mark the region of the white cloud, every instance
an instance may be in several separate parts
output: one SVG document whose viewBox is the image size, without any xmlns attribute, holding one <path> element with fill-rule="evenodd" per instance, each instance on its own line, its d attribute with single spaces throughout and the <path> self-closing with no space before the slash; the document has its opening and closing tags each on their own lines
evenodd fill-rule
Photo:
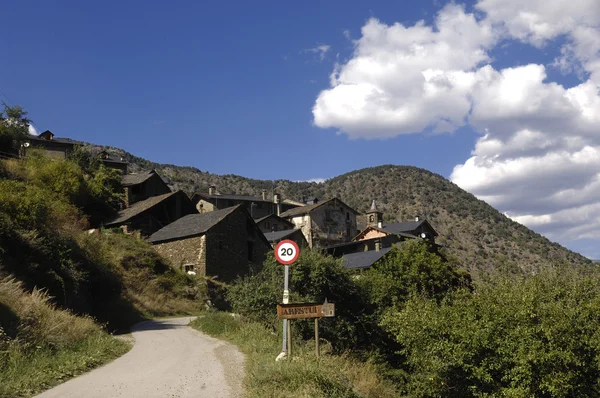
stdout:
<svg viewBox="0 0 600 398">
<path fill-rule="evenodd" d="M 39 135 L 39 133 L 35 127 L 31 124 L 29 124 L 28 129 L 29 134 L 31 135 L 35 135 L 35 136 Z"/>
<path fill-rule="evenodd" d="M 316 47 L 308 49 L 303 50 L 302 52 L 307 52 L 315 54 L 319 59 L 320 61 L 324 60 L 327 53 L 331 48 L 331 46 L 326 44 L 318 44 Z"/>
<path fill-rule="evenodd" d="M 326 178 L 312 178 L 314 179 L 302 180 L 298 180 L 294 182 L 313 182 L 319 184 L 323 183 L 329 179 Z"/>
<path fill-rule="evenodd" d="M 451 178 L 454 182 L 505 212 L 512 218 L 556 239 L 600 238 L 600 0 L 480 0 L 476 5 L 478 16 L 468 13 L 459 5 L 449 4 L 440 11 L 432 27 L 421 21 L 410 27 L 400 24 L 386 25 L 372 18 L 362 28 L 360 38 L 354 41 L 355 51 L 348 62 L 336 64 L 330 78 L 330 87 L 320 92 L 313 107 L 314 124 L 320 127 L 333 128 L 351 138 L 373 139 L 426 131 L 449 132 L 467 123 L 483 134 L 478 140 L 470 158 L 454 168 Z M 582 82 L 573 88 L 548 81 L 545 65 L 532 64 L 496 70 L 490 65 L 489 51 L 507 39 L 520 41 L 542 49 L 560 38 L 562 43 L 553 65 L 568 73 L 576 73 Z"/>
<path fill-rule="evenodd" d="M 495 36 L 489 24 L 478 22 L 473 14 L 467 14 L 461 6 L 449 5 L 440 11 L 433 28 L 420 22 L 408 28 L 398 23 L 388 26 L 373 18 L 362 27 L 362 37 L 355 41 L 354 57 L 343 65 L 337 64 L 330 78 L 331 87 L 320 93 L 313 108 L 314 122 L 319 127 L 336 127 L 351 137 L 380 138 L 402 134 L 419 132 L 428 127 L 440 132 L 451 131 L 464 124 L 464 119 L 470 108 L 469 93 L 474 80 L 470 70 L 489 60 L 486 50 L 495 43 Z"/>
<path fill-rule="evenodd" d="M 600 32 L 598 28 L 600 24 L 600 1 L 593 0 L 480 0 L 475 7 L 484 12 L 487 20 L 504 28 L 509 36 L 541 48 L 551 40 L 563 35 L 569 39 L 556 63 L 564 69 L 571 70 L 579 64 L 588 72 L 592 73 L 593 80 L 600 84 Z"/>
</svg>

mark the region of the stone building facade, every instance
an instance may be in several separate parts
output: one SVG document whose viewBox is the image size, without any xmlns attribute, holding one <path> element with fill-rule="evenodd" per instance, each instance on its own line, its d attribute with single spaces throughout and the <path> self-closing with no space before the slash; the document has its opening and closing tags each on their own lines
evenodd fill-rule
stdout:
<svg viewBox="0 0 600 398">
<path fill-rule="evenodd" d="M 315 204 L 289 210 L 280 216 L 286 219 L 293 223 L 295 229 L 300 229 L 304 235 L 308 243 L 309 247 L 321 248 L 351 241 L 358 233 L 356 219 L 358 212 L 337 198 L 335 198 Z"/>
<path fill-rule="evenodd" d="M 204 276 L 215 276 L 222 281 L 230 281 L 239 276 L 245 276 L 257 271 L 264 261 L 268 252 L 272 250 L 271 246 L 242 205 L 202 214 L 189 215 L 169 225 L 152 235 L 149 240 L 160 254 L 171 260 L 172 265 L 183 270 L 192 271 Z"/>
<path fill-rule="evenodd" d="M 208 193 L 194 193 L 191 198 L 199 213 L 204 213 L 239 205 L 243 206 L 254 219 L 262 218 L 273 214 L 278 215 L 290 209 L 304 205 L 301 203 L 289 200 L 283 200 L 280 194 L 274 193 L 270 199 L 267 191 L 263 191 L 260 197 L 244 195 L 230 194 L 222 194 L 218 192 L 215 186 L 211 186 Z"/>
</svg>

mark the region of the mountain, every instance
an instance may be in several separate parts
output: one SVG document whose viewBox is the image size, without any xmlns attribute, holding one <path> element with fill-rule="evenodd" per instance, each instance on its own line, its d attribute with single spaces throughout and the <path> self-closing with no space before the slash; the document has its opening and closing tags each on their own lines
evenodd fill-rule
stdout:
<svg viewBox="0 0 600 398">
<path fill-rule="evenodd" d="M 592 265 L 592 261 L 553 242 L 505 216 L 491 206 L 439 175 L 417 167 L 386 165 L 353 171 L 321 183 L 281 180 L 271 181 L 251 179 L 235 175 L 217 175 L 195 168 L 153 163 L 116 148 L 101 147 L 113 155 L 122 157 L 132 164 L 131 171 L 156 169 L 173 189 L 181 189 L 188 193 L 196 192 L 208 192 L 209 185 L 215 185 L 220 192 L 253 195 L 259 196 L 262 190 L 280 192 L 284 198 L 296 199 L 317 197 L 323 199 L 336 196 L 349 205 L 362 212 L 367 211 L 373 199 L 384 213 L 385 221 L 408 221 L 418 215 L 427 217 L 440 235 L 437 242 L 445 246 L 464 268 L 472 272 L 501 268 L 513 271 L 534 272 L 541 267 L 554 264 Z"/>
</svg>

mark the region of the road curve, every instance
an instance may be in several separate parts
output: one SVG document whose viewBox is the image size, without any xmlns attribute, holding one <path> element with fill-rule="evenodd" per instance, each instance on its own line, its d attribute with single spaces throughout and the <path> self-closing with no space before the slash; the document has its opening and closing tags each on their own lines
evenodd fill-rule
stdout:
<svg viewBox="0 0 600 398">
<path fill-rule="evenodd" d="M 187 326 L 193 318 L 188 317 L 141 322 L 133 327 L 132 334 L 135 339 L 135 344 L 129 352 L 109 364 L 66 382 L 37 396 L 41 398 L 72 398 L 153 397 L 212 397 L 238 397 L 242 395 L 243 363 L 243 355 L 232 345 L 202 334 Z"/>
</svg>

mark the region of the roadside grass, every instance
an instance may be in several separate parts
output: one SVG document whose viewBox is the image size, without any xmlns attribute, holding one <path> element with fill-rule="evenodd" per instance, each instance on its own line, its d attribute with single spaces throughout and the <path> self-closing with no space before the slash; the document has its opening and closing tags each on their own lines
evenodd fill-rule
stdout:
<svg viewBox="0 0 600 398">
<path fill-rule="evenodd" d="M 315 358 L 314 341 L 302 342 L 294 342 L 293 358 L 276 362 L 275 358 L 281 352 L 281 334 L 270 331 L 260 324 L 243 320 L 228 313 L 211 311 L 205 313 L 192 322 L 191 326 L 211 336 L 227 340 L 237 345 L 246 356 L 245 367 L 245 388 L 247 397 L 306 397 L 349 398 L 353 397 L 378 398 L 397 397 L 398 393 L 391 383 L 384 381 L 379 377 L 376 365 L 370 362 L 361 362 L 347 355 L 331 355 L 327 345 L 323 344 L 320 358 Z"/>
<path fill-rule="evenodd" d="M 29 397 L 62 383 L 69 379 L 113 360 L 126 353 L 131 348 L 131 344 L 99 331 L 93 335 L 71 346 L 55 350 L 43 347 L 27 353 L 18 343 L 0 353 L 0 394 L 0 398 L 19 397 Z"/>
<path fill-rule="evenodd" d="M 25 291 L 21 283 L 12 278 L 0 279 L 0 397 L 27 397 L 65 381 L 65 380 L 109 361 L 127 352 L 132 345 L 104 332 L 91 318 L 75 316 L 68 311 L 57 309 L 50 301 L 50 297 L 45 293 L 35 289 L 31 292 Z"/>
</svg>

